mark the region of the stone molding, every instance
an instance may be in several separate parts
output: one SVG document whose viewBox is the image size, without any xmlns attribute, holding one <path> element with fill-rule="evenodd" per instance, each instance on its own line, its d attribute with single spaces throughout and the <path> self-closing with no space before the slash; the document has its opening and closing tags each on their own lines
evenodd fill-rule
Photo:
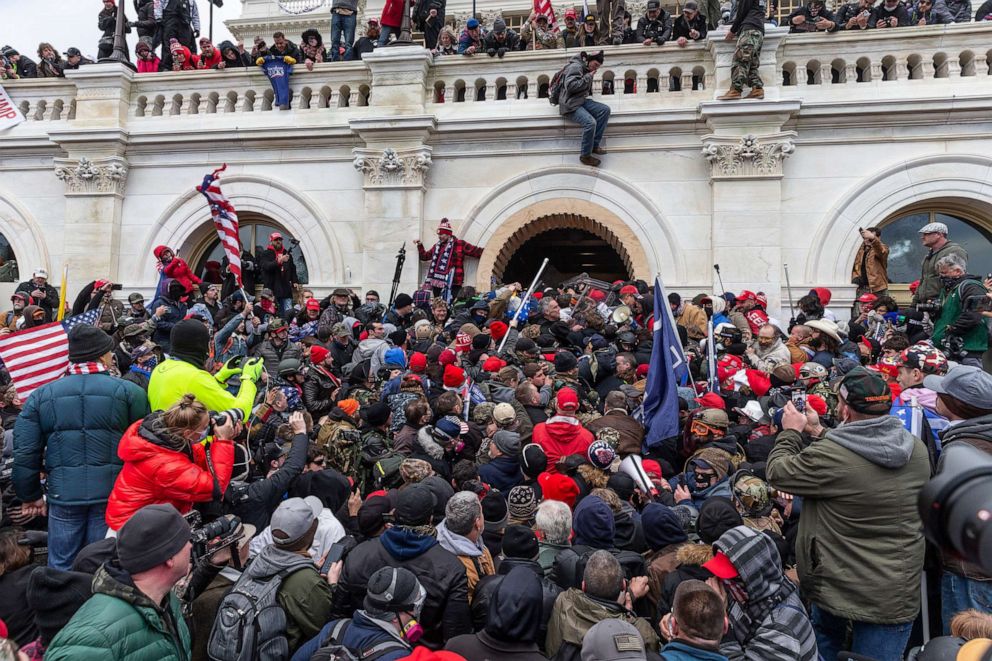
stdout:
<svg viewBox="0 0 992 661">
<path fill-rule="evenodd" d="M 364 188 L 425 188 L 428 173 L 432 165 L 431 148 L 426 145 L 420 148 L 399 150 L 388 148 L 381 150 L 359 148 L 353 149 L 354 157 L 353 166 L 364 176 Z"/>
<path fill-rule="evenodd" d="M 115 195 L 123 197 L 127 179 L 128 169 L 123 159 L 116 158 L 110 159 L 101 159 L 95 162 L 86 157 L 82 157 L 77 161 L 66 159 L 56 159 L 55 176 L 66 185 L 66 196 L 77 195 Z"/>
<path fill-rule="evenodd" d="M 783 161 L 795 151 L 795 132 L 790 131 L 775 134 L 758 136 L 750 134 L 738 137 L 709 135 L 703 137 L 702 155 L 710 162 L 712 169 L 711 178 L 715 180 L 738 178 L 781 178 L 783 174 Z"/>
</svg>

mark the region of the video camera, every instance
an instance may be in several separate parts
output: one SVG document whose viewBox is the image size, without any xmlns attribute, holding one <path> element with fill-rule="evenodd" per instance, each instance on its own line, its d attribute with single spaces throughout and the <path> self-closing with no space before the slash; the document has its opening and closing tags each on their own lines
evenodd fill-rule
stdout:
<svg viewBox="0 0 992 661">
<path fill-rule="evenodd" d="M 944 448 L 936 475 L 921 490 L 918 497 L 918 510 L 923 523 L 925 536 L 945 552 L 979 565 L 984 572 L 992 572 L 992 462 L 992 457 L 971 445 L 956 443 Z"/>
<path fill-rule="evenodd" d="M 931 318 L 939 317 L 942 310 L 942 306 L 936 299 L 924 302 L 915 304 L 915 309 L 920 312 L 928 313 Z"/>
<path fill-rule="evenodd" d="M 220 517 L 206 524 L 202 524 L 202 517 L 199 511 L 193 510 L 184 515 L 191 528 L 192 557 L 195 562 L 204 557 L 208 557 L 226 547 L 230 546 L 232 551 L 231 556 L 236 568 L 240 570 L 237 544 L 243 533 L 243 529 L 240 518 L 232 515 Z"/>
</svg>

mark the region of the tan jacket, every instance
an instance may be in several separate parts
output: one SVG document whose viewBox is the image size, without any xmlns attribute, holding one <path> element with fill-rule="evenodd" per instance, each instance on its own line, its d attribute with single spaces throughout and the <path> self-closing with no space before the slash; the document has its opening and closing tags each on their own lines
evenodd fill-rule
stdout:
<svg viewBox="0 0 992 661">
<path fill-rule="evenodd" d="M 862 242 L 855 258 L 852 273 L 852 284 L 860 284 L 862 262 L 867 251 L 866 267 L 868 287 L 873 293 L 888 289 L 887 262 L 890 249 L 879 239 L 870 243 Z"/>
<path fill-rule="evenodd" d="M 707 317 L 705 311 L 700 307 L 695 306 L 691 303 L 685 303 L 681 314 L 677 320 L 677 324 L 684 326 L 690 339 L 697 340 L 704 339 L 707 335 Z"/>
<path fill-rule="evenodd" d="M 456 557 L 465 567 L 468 584 L 468 597 L 470 603 L 473 598 L 475 589 L 481 577 L 486 576 L 495 575 L 495 566 L 490 551 L 484 547 L 482 555 L 476 558 L 460 555 Z"/>
</svg>

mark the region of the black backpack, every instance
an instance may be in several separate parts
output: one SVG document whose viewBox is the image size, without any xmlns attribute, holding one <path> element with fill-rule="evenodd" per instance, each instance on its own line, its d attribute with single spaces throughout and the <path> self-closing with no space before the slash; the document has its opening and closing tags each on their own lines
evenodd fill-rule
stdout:
<svg viewBox="0 0 992 661">
<path fill-rule="evenodd" d="M 343 619 L 338 621 L 321 644 L 320 648 L 311 656 L 311 661 L 375 661 L 388 653 L 396 651 L 409 651 L 409 647 L 398 640 L 387 640 L 364 650 L 355 650 L 346 646 L 341 643 L 345 636 L 348 629 L 352 623 L 352 619 Z"/>
<path fill-rule="evenodd" d="M 564 85 L 565 71 L 568 65 L 567 64 L 557 72 L 555 74 L 551 80 L 548 89 L 548 100 L 553 105 L 559 105 L 561 95 Z"/>
</svg>

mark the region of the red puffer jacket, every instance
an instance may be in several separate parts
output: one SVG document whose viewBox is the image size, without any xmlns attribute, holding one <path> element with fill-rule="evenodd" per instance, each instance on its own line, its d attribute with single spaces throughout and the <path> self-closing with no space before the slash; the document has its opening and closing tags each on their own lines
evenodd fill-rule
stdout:
<svg viewBox="0 0 992 661">
<path fill-rule="evenodd" d="M 192 445 L 192 461 L 187 451 L 174 451 L 164 446 L 162 440 L 169 434 L 158 411 L 144 419 L 134 423 L 127 429 L 118 446 L 118 454 L 124 463 L 109 498 L 106 511 L 106 522 L 111 529 L 118 531 L 134 512 L 147 505 L 170 503 L 183 515 L 191 510 L 193 503 L 211 501 L 215 481 L 206 467 L 206 450 L 204 444 Z M 234 445 L 232 441 L 216 440 L 209 445 L 220 491 L 225 491 L 231 478 L 234 459 Z"/>
<path fill-rule="evenodd" d="M 593 433 L 581 426 L 577 418 L 559 415 L 549 418 L 548 422 L 536 424 L 532 434 L 533 442 L 541 446 L 547 456 L 548 472 L 554 473 L 558 472 L 556 465 L 560 458 L 574 454 L 587 455 L 588 448 L 594 439 Z"/>
<path fill-rule="evenodd" d="M 169 263 L 164 265 L 162 270 L 166 277 L 174 279 L 180 282 L 189 294 L 198 293 L 194 291 L 194 287 L 202 282 L 200 278 L 196 276 L 185 261 L 178 257 L 174 257 Z M 157 246 L 153 252 L 157 260 L 160 259 L 162 253 L 169 248 L 165 246 Z"/>
</svg>

